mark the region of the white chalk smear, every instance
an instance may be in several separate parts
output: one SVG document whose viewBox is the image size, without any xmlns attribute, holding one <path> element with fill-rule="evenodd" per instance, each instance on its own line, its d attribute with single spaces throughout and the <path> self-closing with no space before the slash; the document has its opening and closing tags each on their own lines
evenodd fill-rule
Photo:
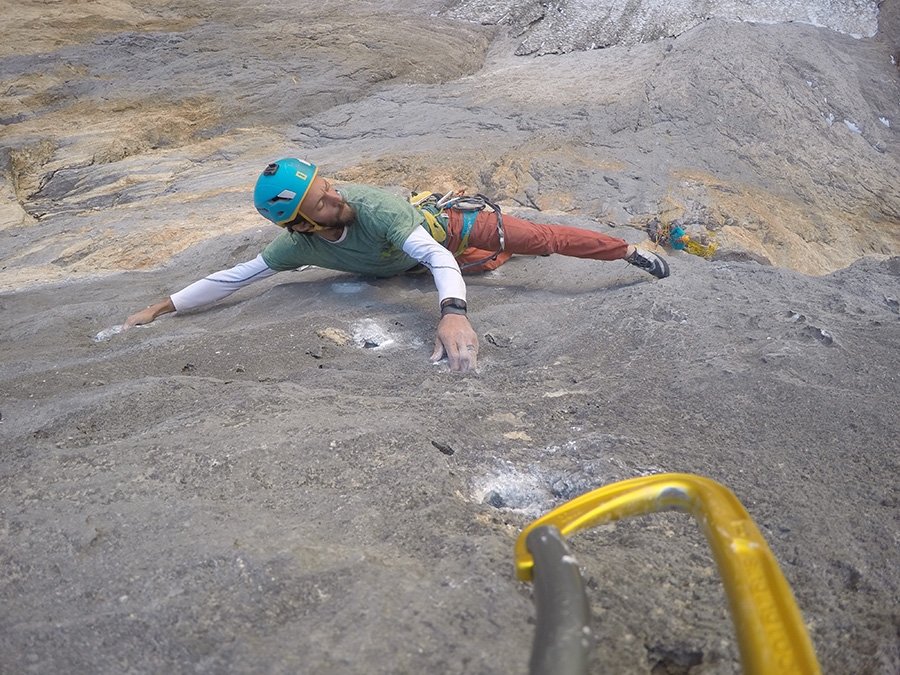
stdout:
<svg viewBox="0 0 900 675">
<path fill-rule="evenodd" d="M 359 346 L 371 349 L 386 348 L 395 344 L 395 340 L 383 326 L 373 319 L 363 319 L 352 324 L 353 341 Z"/>
<path fill-rule="evenodd" d="M 112 336 L 121 333 L 123 329 L 123 325 L 116 325 L 109 328 L 103 330 L 96 334 L 93 338 L 94 342 L 101 342 L 109 340 Z"/>
<path fill-rule="evenodd" d="M 361 292 L 367 288 L 368 284 L 360 282 L 338 282 L 331 285 L 333 291 L 339 294 L 353 294 Z"/>
</svg>

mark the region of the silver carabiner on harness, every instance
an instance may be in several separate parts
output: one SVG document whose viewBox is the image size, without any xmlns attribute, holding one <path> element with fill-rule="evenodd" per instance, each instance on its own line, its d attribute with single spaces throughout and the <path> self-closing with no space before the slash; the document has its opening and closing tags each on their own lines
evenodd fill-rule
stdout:
<svg viewBox="0 0 900 675">
<path fill-rule="evenodd" d="M 443 208 L 453 208 L 467 214 L 472 214 L 482 211 L 487 205 L 496 214 L 499 243 L 499 247 L 497 251 L 481 260 L 470 262 L 460 266 L 460 271 L 478 266 L 495 259 L 505 250 L 505 235 L 502 222 L 502 213 L 500 207 L 482 194 L 478 193 L 474 196 L 454 196 L 454 193 L 449 193 L 438 201 L 437 205 L 447 204 Z"/>
<path fill-rule="evenodd" d="M 442 211 L 452 208 L 463 213 L 464 219 L 464 229 L 462 233 L 462 242 L 463 248 L 467 247 L 468 234 L 474 221 L 475 215 L 486 207 L 490 207 L 497 217 L 497 226 L 499 242 L 499 249 L 492 254 L 478 261 L 470 262 L 460 266 L 460 270 L 476 267 L 497 258 L 505 249 L 505 233 L 503 227 L 501 210 L 499 206 L 483 195 L 479 193 L 473 196 L 467 196 L 458 191 L 451 191 L 442 196 L 427 191 L 418 199 L 409 201 L 414 207 L 421 208 L 428 204 Z M 462 248 L 456 255 L 461 252 Z"/>
</svg>

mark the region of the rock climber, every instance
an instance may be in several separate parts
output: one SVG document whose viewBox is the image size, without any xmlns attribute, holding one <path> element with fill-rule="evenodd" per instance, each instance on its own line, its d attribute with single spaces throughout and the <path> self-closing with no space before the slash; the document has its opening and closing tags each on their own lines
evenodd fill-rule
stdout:
<svg viewBox="0 0 900 675">
<path fill-rule="evenodd" d="M 664 258 L 605 234 L 568 226 L 538 224 L 500 213 L 499 208 L 487 201 L 491 208 L 470 208 L 471 200 L 461 200 L 456 207 L 440 208 L 431 199 L 431 208 L 421 208 L 386 190 L 366 185 L 336 185 L 319 174 L 316 165 L 292 157 L 268 164 L 255 185 L 254 201 L 259 214 L 285 229 L 255 259 L 210 275 L 126 319 L 122 329 L 149 323 L 165 313 L 188 310 L 217 301 L 256 281 L 306 265 L 380 277 L 398 276 L 421 264 L 431 272 L 438 291 L 441 315 L 431 359 L 436 362 L 446 355 L 451 371 L 473 370 L 477 367 L 478 339 L 467 317 L 466 289 L 461 270 L 482 271 L 496 268 L 513 254 L 536 255 L 558 254 L 597 260 L 624 260 L 658 278 L 667 278 L 670 269 Z"/>
</svg>

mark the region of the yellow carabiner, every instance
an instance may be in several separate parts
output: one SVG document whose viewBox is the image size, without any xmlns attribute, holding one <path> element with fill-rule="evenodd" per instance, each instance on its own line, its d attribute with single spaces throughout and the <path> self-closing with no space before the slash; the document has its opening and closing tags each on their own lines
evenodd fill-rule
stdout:
<svg viewBox="0 0 900 675">
<path fill-rule="evenodd" d="M 735 627 L 744 673 L 752 675 L 800 673 L 808 674 L 821 672 L 810 640 L 790 589 L 771 551 L 750 516 L 732 492 L 717 482 L 691 474 L 661 474 L 618 482 L 593 491 L 568 502 L 530 524 L 518 537 L 515 549 L 517 577 L 525 582 L 531 580 L 534 561 L 526 546 L 526 538 L 534 528 L 546 525 L 554 525 L 564 536 L 624 517 L 668 510 L 678 510 L 690 514 L 699 524 L 711 548 L 722 579 Z"/>
</svg>

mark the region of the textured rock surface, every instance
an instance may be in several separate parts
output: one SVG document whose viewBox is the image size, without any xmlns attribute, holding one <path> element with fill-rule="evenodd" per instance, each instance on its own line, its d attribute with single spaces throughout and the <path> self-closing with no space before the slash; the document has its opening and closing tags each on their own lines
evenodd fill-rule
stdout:
<svg viewBox="0 0 900 675">
<path fill-rule="evenodd" d="M 0 340 L 0 673 L 271 673 L 526 673 L 534 618 L 529 586 L 514 580 L 514 538 L 535 516 L 593 487 L 642 474 L 673 471 L 703 474 L 732 488 L 757 522 L 791 583 L 825 673 L 894 673 L 900 670 L 898 542 L 900 251 L 896 124 L 900 124 L 896 55 L 900 17 L 893 1 L 882 5 L 876 35 L 862 38 L 807 24 L 750 24 L 714 17 L 673 38 L 539 58 L 514 56 L 524 37 L 509 29 L 459 21 L 450 2 L 263 3 L 146 1 L 97 3 L 23 2 L 6 9 L 0 65 Z M 292 153 L 309 157 L 340 179 L 414 188 L 464 186 L 493 194 L 509 209 L 539 220 L 596 228 L 641 243 L 646 223 L 659 217 L 719 243 L 713 260 L 672 252 L 673 276 L 658 283 L 624 264 L 523 257 L 470 281 L 472 319 L 482 343 L 479 374 L 462 378 L 428 363 L 436 303 L 429 278 L 377 281 L 318 270 L 278 275 L 209 308 L 118 334 L 123 317 L 204 274 L 253 257 L 273 236 L 249 204 L 251 185 L 265 161 Z M 666 514 L 608 525 L 572 539 L 597 617 L 593 668 L 626 673 L 739 673 L 736 647 L 715 565 L 696 526 L 684 516 Z M 508 4 L 523 15 L 538 5 Z"/>
<path fill-rule="evenodd" d="M 652 0 L 622 3 L 599 0 L 562 0 L 555 2 L 512 0 L 501 2 L 478 0 L 459 0 L 446 13 L 452 16 L 494 24 L 509 25 L 516 36 L 526 35 L 517 48 L 517 54 L 539 54 L 558 53 L 615 46 L 627 46 L 668 37 L 676 37 L 710 19 L 768 24 L 798 22 L 826 28 L 858 37 L 875 35 L 877 28 L 878 3 L 872 0 L 832 0 L 809 2 L 798 1 L 764 0 L 751 3 L 740 0 L 712 0 L 703 2 Z"/>
</svg>

